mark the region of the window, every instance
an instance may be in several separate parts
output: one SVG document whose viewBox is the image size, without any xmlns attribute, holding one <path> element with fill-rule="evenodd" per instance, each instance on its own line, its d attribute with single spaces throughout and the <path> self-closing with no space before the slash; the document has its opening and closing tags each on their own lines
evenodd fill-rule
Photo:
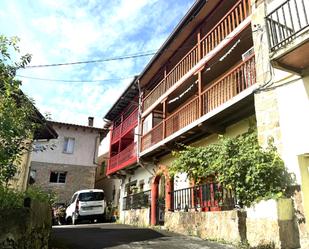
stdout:
<svg viewBox="0 0 309 249">
<path fill-rule="evenodd" d="M 101 165 L 100 171 L 100 175 L 105 175 L 106 169 L 106 163 L 104 160 Z"/>
<path fill-rule="evenodd" d="M 67 172 L 51 172 L 50 177 L 50 182 L 53 183 L 65 183 Z"/>
<path fill-rule="evenodd" d="M 80 193 L 79 196 L 79 200 L 84 202 L 91 201 L 99 201 L 104 200 L 104 193 L 102 192 L 87 192 L 83 193 Z"/>
<path fill-rule="evenodd" d="M 35 183 L 36 177 L 36 170 L 32 169 L 30 170 L 29 179 L 29 184 L 31 185 Z"/>
<path fill-rule="evenodd" d="M 75 138 L 64 138 L 64 144 L 63 153 L 72 154 L 74 151 Z"/>
</svg>

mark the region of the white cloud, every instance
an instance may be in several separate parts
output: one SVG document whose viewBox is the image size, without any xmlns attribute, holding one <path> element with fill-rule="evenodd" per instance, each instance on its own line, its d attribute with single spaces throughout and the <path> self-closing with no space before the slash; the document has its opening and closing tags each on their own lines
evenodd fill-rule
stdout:
<svg viewBox="0 0 309 249">
<path fill-rule="evenodd" d="M 151 50 L 159 48 L 162 43 L 176 23 L 183 15 L 193 0 L 170 1 L 158 0 L 121 0 L 109 1 L 93 0 L 81 1 L 69 0 L 65 1 L 43 0 L 39 1 L 33 0 L 24 1 L 12 0 L 0 2 L 0 27 L 6 35 L 18 35 L 21 39 L 21 49 L 34 55 L 31 65 L 85 60 L 92 59 L 105 58 Z M 69 83 L 38 81 L 23 78 L 23 88 L 25 92 L 36 100 L 37 105 L 42 112 L 50 112 L 55 120 L 65 122 L 87 124 L 87 116 L 94 116 L 96 125 L 103 126 L 102 117 L 117 99 L 132 79 L 113 81 L 105 81 L 97 83 Z M 32 77 L 56 79 L 62 79 L 81 80 L 116 79 L 134 75 L 142 70 L 149 58 L 142 58 L 84 65 L 21 70 L 18 74 Z"/>
</svg>

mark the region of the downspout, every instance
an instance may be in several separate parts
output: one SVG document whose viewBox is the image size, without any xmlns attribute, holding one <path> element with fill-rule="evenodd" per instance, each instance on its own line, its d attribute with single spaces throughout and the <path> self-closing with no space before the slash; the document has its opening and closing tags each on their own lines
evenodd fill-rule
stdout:
<svg viewBox="0 0 309 249">
<path fill-rule="evenodd" d="M 155 176 L 155 174 L 148 169 L 146 167 L 142 162 L 140 159 L 140 149 L 141 145 L 142 131 L 141 123 L 142 111 L 142 93 L 140 85 L 140 82 L 138 78 L 137 82 L 139 95 L 138 106 L 138 132 L 137 137 L 138 135 L 137 144 L 137 165 L 141 166 L 144 169 L 149 173 L 151 174 L 149 175 Z"/>
</svg>

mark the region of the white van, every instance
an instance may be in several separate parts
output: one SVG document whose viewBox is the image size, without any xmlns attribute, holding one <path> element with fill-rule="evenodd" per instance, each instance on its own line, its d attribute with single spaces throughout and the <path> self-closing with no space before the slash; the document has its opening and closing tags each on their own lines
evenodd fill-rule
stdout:
<svg viewBox="0 0 309 249">
<path fill-rule="evenodd" d="M 75 192 L 71 199 L 70 203 L 66 210 L 66 220 L 68 224 L 72 223 L 73 225 L 77 224 L 82 220 L 87 220 L 92 221 L 96 220 L 100 222 L 104 220 L 106 203 L 105 203 L 103 190 L 99 189 L 86 189 Z"/>
</svg>

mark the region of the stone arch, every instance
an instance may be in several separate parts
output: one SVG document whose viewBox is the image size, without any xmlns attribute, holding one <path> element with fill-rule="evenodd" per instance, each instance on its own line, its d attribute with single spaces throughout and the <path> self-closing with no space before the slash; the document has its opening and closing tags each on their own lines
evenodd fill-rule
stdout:
<svg viewBox="0 0 309 249">
<path fill-rule="evenodd" d="M 162 176 L 166 177 L 165 178 L 165 211 L 171 210 L 172 208 L 172 200 L 173 184 L 173 180 L 170 176 L 168 172 L 168 168 L 164 165 L 160 165 L 156 171 L 155 175 L 152 182 L 151 189 L 151 225 L 155 225 L 158 223 L 157 210 L 157 201 L 159 193 L 159 184 Z"/>
</svg>

